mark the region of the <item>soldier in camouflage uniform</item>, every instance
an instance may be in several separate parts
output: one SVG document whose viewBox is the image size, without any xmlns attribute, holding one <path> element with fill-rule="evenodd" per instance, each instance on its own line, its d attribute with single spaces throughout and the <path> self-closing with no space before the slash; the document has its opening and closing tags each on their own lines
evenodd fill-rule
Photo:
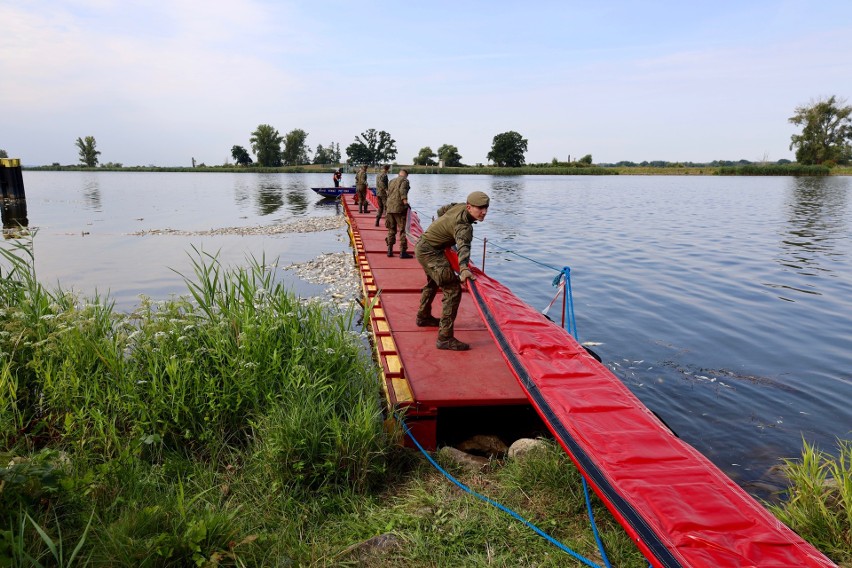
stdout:
<svg viewBox="0 0 852 568">
<path fill-rule="evenodd" d="M 408 199 L 408 194 L 410 187 L 407 170 L 401 169 L 398 176 L 389 183 L 386 201 L 386 214 L 385 225 L 387 229 L 386 243 L 388 247 L 387 256 L 392 257 L 397 232 L 399 233 L 400 247 L 400 258 L 405 259 L 414 258 L 407 252 L 406 221 L 409 208 Z"/>
<path fill-rule="evenodd" d="M 359 205 L 359 213 L 369 213 L 367 198 L 367 165 L 362 165 L 356 174 L 356 200 Z"/>
<path fill-rule="evenodd" d="M 375 226 L 379 226 L 380 219 L 385 210 L 388 186 L 388 173 L 390 166 L 385 164 L 380 171 L 376 178 L 376 195 L 378 204 L 378 208 Z"/>
<path fill-rule="evenodd" d="M 461 299 L 461 284 L 469 280 L 474 281 L 475 277 L 468 268 L 471 242 L 473 237 L 473 224 L 478 221 L 484 221 L 490 201 L 485 193 L 476 191 L 467 196 L 467 203 L 454 203 L 441 207 L 438 211 L 438 217 L 421 236 L 415 248 L 415 256 L 423 267 L 427 277 L 427 283 L 422 289 L 420 304 L 416 319 L 417 327 L 439 327 L 438 339 L 436 345 L 438 349 L 461 351 L 469 350 L 470 346 L 454 338 L 454 325 Z M 457 248 L 459 267 L 459 276 L 455 274 L 443 251 L 453 245 Z M 439 287 L 443 295 L 441 320 L 431 316 L 431 306 Z"/>
</svg>

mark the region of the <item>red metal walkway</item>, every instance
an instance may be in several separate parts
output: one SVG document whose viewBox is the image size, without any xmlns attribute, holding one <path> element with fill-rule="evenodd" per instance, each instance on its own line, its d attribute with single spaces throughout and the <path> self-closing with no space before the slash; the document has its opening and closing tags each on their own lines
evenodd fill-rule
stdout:
<svg viewBox="0 0 852 568">
<path fill-rule="evenodd" d="M 358 213 L 353 195 L 345 195 L 343 201 L 349 221 L 356 258 L 362 277 L 364 296 L 367 302 L 376 302 L 370 316 L 377 357 L 383 368 L 385 393 L 391 406 L 405 408 L 408 425 L 422 445 L 430 449 L 435 449 L 438 411 L 442 408 L 484 406 L 530 405 L 528 399 L 509 368 L 466 290 L 463 295 L 455 326 L 456 337 L 472 346 L 466 353 L 436 350 L 437 328 L 419 328 L 415 323 L 421 290 L 426 281 L 425 274 L 417 259 L 399 259 L 399 242 L 395 246 L 394 257 L 387 257 L 386 230 L 383 220 L 379 227 L 375 227 L 375 207 L 371 205 L 369 214 Z M 433 315 L 439 316 L 442 297 L 440 292 L 433 303 Z M 412 233 L 419 236 L 419 228 L 414 226 Z M 413 242 L 409 248 L 413 255 Z"/>
</svg>

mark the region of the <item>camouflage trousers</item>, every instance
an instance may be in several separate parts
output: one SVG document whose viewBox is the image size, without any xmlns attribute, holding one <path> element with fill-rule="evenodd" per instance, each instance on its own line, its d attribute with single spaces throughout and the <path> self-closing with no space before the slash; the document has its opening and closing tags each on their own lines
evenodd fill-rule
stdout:
<svg viewBox="0 0 852 568">
<path fill-rule="evenodd" d="M 367 186 L 357 186 L 356 189 L 356 195 L 355 202 L 359 204 L 359 212 L 366 211 L 368 206 L 367 197 Z"/>
<path fill-rule="evenodd" d="M 460 281 L 443 252 L 437 252 L 426 244 L 425 246 L 422 238 L 415 247 L 415 255 L 418 261 L 424 269 L 427 279 L 426 285 L 422 289 L 417 318 L 423 318 L 431 316 L 432 303 L 440 287 L 443 296 L 438 339 L 447 339 L 454 336 L 454 324 L 461 300 L 462 291 Z"/>
<path fill-rule="evenodd" d="M 385 209 L 386 201 L 386 197 L 377 194 L 377 213 L 376 217 L 377 221 L 381 218 L 384 213 Z"/>
<path fill-rule="evenodd" d="M 390 248 L 396 243 L 396 234 L 399 233 L 400 251 L 408 251 L 408 245 L 406 231 L 407 212 L 403 213 L 396 213 L 386 212 L 385 225 L 387 229 L 386 243 Z"/>
</svg>

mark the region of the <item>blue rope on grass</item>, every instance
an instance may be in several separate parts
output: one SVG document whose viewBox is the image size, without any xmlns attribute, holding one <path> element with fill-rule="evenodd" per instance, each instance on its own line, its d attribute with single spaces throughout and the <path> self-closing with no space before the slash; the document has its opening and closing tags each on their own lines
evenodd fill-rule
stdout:
<svg viewBox="0 0 852 568">
<path fill-rule="evenodd" d="M 581 477 L 588 514 L 593 531 L 594 537 L 597 544 L 606 568 L 612 568 L 599 535 L 599 534 L 594 517 L 587 483 L 584 477 Z"/>
<path fill-rule="evenodd" d="M 397 419 L 401 423 L 406 434 L 413 442 L 430 463 L 436 469 L 450 481 L 464 491 L 508 514 L 525 525 L 546 540 L 558 548 L 591 568 L 601 568 L 601 567 L 568 547 L 552 537 L 514 511 L 499 503 L 473 490 L 458 480 L 440 466 L 421 445 L 413 435 L 406 423 L 398 414 Z M 607 568 L 611 568 L 604 552 L 595 527 L 594 532 Z M 591 511 L 589 498 L 587 493 L 586 497 L 590 516 L 594 527 L 594 522 Z"/>
</svg>

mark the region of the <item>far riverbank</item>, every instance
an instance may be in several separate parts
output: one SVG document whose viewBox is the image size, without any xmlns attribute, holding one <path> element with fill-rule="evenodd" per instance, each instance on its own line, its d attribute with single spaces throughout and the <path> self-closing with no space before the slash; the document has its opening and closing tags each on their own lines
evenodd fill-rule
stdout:
<svg viewBox="0 0 852 568">
<path fill-rule="evenodd" d="M 801 166 L 796 164 L 774 165 L 714 166 L 676 166 L 662 167 L 640 166 L 633 167 L 619 166 L 566 166 L 532 165 L 519 167 L 475 166 L 447 167 L 392 164 L 393 173 L 403 167 L 413 174 L 470 175 L 583 175 L 698 176 L 739 175 L 790 175 L 847 176 L 852 175 L 852 166 L 837 166 L 830 168 L 823 166 Z M 180 173 L 178 172 L 261 173 L 330 173 L 339 168 L 346 173 L 354 173 L 353 169 L 344 164 L 261 167 L 256 166 L 242 167 L 226 164 L 220 166 L 174 167 L 140 166 L 122 167 L 104 166 L 92 168 L 74 165 L 24 166 L 22 170 L 35 171 L 103 171 Z M 370 173 L 378 172 L 378 168 L 368 168 Z"/>
</svg>

